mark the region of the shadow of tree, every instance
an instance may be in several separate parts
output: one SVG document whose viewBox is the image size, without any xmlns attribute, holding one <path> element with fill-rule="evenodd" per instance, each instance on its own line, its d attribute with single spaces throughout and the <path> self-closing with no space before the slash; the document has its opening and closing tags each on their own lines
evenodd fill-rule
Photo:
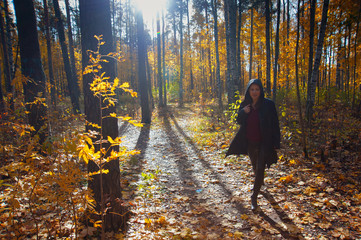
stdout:
<svg viewBox="0 0 361 240">
<path fill-rule="evenodd" d="M 150 129 L 151 125 L 149 124 L 143 124 L 143 126 L 141 129 L 137 142 L 135 146 L 135 150 L 139 150 L 140 152 L 139 156 L 138 154 L 137 157 L 138 161 L 141 162 L 144 160 L 145 152 L 148 146 L 150 133 Z"/>
<path fill-rule="evenodd" d="M 192 177 L 195 173 L 192 167 L 192 163 L 189 158 L 187 151 L 183 147 L 182 141 L 172 127 L 170 121 L 170 111 L 165 108 L 159 113 L 163 122 L 163 127 L 167 137 L 172 153 L 177 157 L 176 162 L 177 167 L 180 179 L 182 183 L 182 188 L 180 192 L 185 195 L 189 198 L 189 209 L 182 209 L 185 211 L 196 210 L 200 208 L 204 200 L 197 198 L 197 190 L 201 188 L 201 185 L 196 178 Z M 193 219 L 197 221 L 197 225 L 206 229 L 211 226 L 220 226 L 222 219 L 217 216 L 214 212 L 209 210 L 204 210 L 201 215 L 197 215 L 195 219 Z"/>
<path fill-rule="evenodd" d="M 268 200 L 268 201 L 271 205 L 273 209 L 279 217 L 286 227 L 288 229 L 284 229 L 279 223 L 274 220 L 269 216 L 262 211 L 259 212 L 259 215 L 273 227 L 278 230 L 285 239 L 305 239 L 299 234 L 301 231 L 281 208 L 277 203 L 277 202 L 271 194 L 266 190 L 265 190 L 260 193 Z"/>
<path fill-rule="evenodd" d="M 272 218 L 262 211 L 258 211 L 259 216 L 260 216 L 266 221 L 276 230 L 281 234 L 284 239 L 303 239 L 303 237 L 296 234 L 301 232 L 300 230 L 287 215 L 286 213 L 282 211 L 271 194 L 267 190 L 263 195 L 271 204 L 271 205 L 280 218 L 284 225 L 288 226 L 288 229 L 283 229 L 280 224 L 273 220 Z M 189 145 L 196 154 L 203 167 L 211 172 L 211 176 L 217 180 L 217 184 L 220 186 L 224 193 L 227 197 L 232 198 L 233 192 L 228 188 L 219 175 L 213 168 L 208 161 L 205 160 L 201 152 L 193 141 L 183 130 L 178 123 L 171 110 L 167 110 L 167 114 L 173 122 L 177 130 L 184 138 Z M 237 201 L 233 203 L 240 214 L 246 214 L 249 216 L 251 224 L 258 228 L 268 231 L 268 229 L 263 228 L 259 223 L 259 221 L 256 217 L 251 211 L 244 207 L 243 203 Z"/>
</svg>

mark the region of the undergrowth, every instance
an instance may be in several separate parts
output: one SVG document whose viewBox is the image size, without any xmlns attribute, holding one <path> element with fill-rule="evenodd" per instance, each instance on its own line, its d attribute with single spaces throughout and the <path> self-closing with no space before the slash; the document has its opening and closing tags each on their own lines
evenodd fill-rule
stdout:
<svg viewBox="0 0 361 240">
<path fill-rule="evenodd" d="M 96 203 L 87 182 L 95 175 L 100 175 L 100 182 L 103 174 L 107 174 L 107 169 L 103 168 L 104 164 L 115 159 L 127 159 L 127 157 L 139 153 L 135 151 L 128 151 L 122 147 L 119 151 L 109 150 L 111 146 L 119 146 L 122 138 L 103 138 L 101 132 L 103 125 L 95 123 L 86 122 L 99 130 L 84 132 L 86 120 L 83 115 L 73 115 L 65 105 L 60 104 L 57 110 L 49 111 L 47 122 L 49 127 L 48 137 L 45 142 L 40 143 L 38 135 L 34 135 L 33 128 L 26 123 L 26 116 L 24 111 L 8 112 L 1 115 L 0 122 L 0 188 L 1 192 L 0 201 L 0 238 L 4 239 L 49 238 L 66 238 L 77 239 L 96 234 L 104 239 L 105 235 L 103 226 L 105 213 L 108 209 L 106 199 L 102 197 L 102 203 Z M 99 49 L 103 43 L 101 37 L 96 37 L 98 41 L 98 51 L 91 51 L 91 63 L 87 68 L 85 74 L 93 74 L 94 80 L 90 87 L 94 95 L 107 104 L 104 108 L 115 104 L 115 90 L 120 89 L 135 97 L 136 93 L 131 90 L 128 83 L 120 84 L 118 79 L 111 80 L 100 71 L 102 62 L 106 62 L 100 54 Z M 117 116 L 115 112 L 101 117 L 102 121 L 105 118 L 117 118 L 137 126 L 141 125 L 129 117 Z M 87 172 L 87 165 L 90 160 L 99 167 L 99 172 Z M 96 204 L 103 206 L 100 210 L 96 210 Z M 99 215 L 101 220 L 94 219 L 94 215 Z M 106 57 L 115 57 L 110 54 Z"/>
</svg>

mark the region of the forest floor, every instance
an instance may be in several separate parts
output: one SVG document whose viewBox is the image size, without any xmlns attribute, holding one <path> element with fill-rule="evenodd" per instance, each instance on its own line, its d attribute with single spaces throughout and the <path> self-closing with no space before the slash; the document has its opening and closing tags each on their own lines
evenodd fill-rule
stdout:
<svg viewBox="0 0 361 240">
<path fill-rule="evenodd" d="M 135 149 L 141 150 L 140 154 L 123 166 L 123 198 L 133 202 L 132 216 L 129 220 L 129 229 L 124 235 L 124 239 L 302 239 L 361 239 L 361 198 L 360 183 L 361 169 L 360 146 L 355 149 L 335 151 L 326 162 L 321 162 L 315 153 L 308 161 L 285 143 L 279 152 L 280 158 L 279 162 L 266 171 L 265 183 L 258 198 L 259 209 L 256 213 L 250 210 L 250 197 L 254 177 L 247 156 L 225 158 L 225 152 L 236 130 L 224 130 L 205 122 L 201 108 L 190 106 L 181 108 L 171 107 L 155 113 L 151 125 L 138 128 L 125 123 L 120 128 L 124 143 L 130 150 Z"/>
</svg>

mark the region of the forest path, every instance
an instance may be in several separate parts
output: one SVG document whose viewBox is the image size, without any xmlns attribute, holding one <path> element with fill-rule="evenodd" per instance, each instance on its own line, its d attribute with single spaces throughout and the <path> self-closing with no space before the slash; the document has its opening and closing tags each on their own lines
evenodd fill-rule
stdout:
<svg viewBox="0 0 361 240">
<path fill-rule="evenodd" d="M 189 108 L 175 108 L 169 107 L 156 115 L 151 126 L 137 128 L 130 125 L 124 125 L 120 127 L 124 140 L 125 145 L 129 150 L 137 149 L 142 152 L 132 160 L 136 160 L 133 165 L 124 169 L 125 177 L 131 182 L 138 181 L 137 185 L 142 184 L 146 187 L 141 190 L 136 189 L 136 184 L 133 184 L 133 189 L 124 193 L 124 197 L 131 199 L 135 196 L 134 214 L 129 221 L 129 229 L 126 235 L 126 239 L 301 239 L 297 235 L 300 231 L 288 216 L 282 211 L 277 202 L 266 189 L 259 197 L 260 212 L 254 214 L 250 209 L 250 200 L 253 178 L 248 158 L 238 159 L 236 164 L 225 165 L 223 150 L 212 151 L 202 150 L 192 139 L 193 134 L 187 127 L 197 121 L 197 113 Z M 156 178 L 150 179 L 151 185 L 145 186 L 144 176 L 151 176 L 150 173 L 155 174 Z"/>
</svg>

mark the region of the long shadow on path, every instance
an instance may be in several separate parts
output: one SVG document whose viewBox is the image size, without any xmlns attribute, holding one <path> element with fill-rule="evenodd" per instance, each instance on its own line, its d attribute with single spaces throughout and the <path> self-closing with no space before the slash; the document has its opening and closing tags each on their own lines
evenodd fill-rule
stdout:
<svg viewBox="0 0 361 240">
<path fill-rule="evenodd" d="M 163 121 L 163 125 L 164 131 L 168 139 L 171 154 L 175 156 L 174 160 L 175 160 L 180 180 L 182 185 L 181 188 L 180 193 L 188 197 L 189 199 L 186 204 L 183 205 L 183 212 L 188 213 L 201 207 L 204 200 L 197 197 L 197 190 L 201 188 L 201 184 L 199 182 L 194 176 L 196 173 L 193 167 L 193 163 L 190 159 L 189 152 L 184 148 L 184 144 L 172 127 L 170 121 L 170 113 L 167 109 L 163 109 L 160 115 Z M 198 219 L 198 227 L 203 227 L 203 229 L 208 229 L 208 231 L 212 231 L 211 228 L 217 226 L 221 226 L 222 219 L 217 216 L 213 211 L 206 210 L 201 214 L 203 215 L 195 214 L 194 219 Z"/>
<path fill-rule="evenodd" d="M 264 197 L 268 200 L 275 211 L 286 226 L 288 226 L 288 229 L 285 229 L 280 226 L 280 224 L 275 221 L 269 216 L 262 211 L 259 211 L 259 215 L 266 221 L 275 229 L 280 232 L 283 238 L 288 239 L 303 239 L 303 237 L 295 235 L 300 231 L 290 218 L 288 217 L 286 213 L 282 211 L 271 194 L 267 191 L 263 192 Z M 199 160 L 205 169 L 207 169 L 212 173 L 212 177 L 216 179 L 217 184 L 220 186 L 224 193 L 228 198 L 232 198 L 233 193 L 226 185 L 222 180 L 220 176 L 212 167 L 209 162 L 205 160 L 201 152 L 193 141 L 183 130 L 178 123 L 172 112 L 169 109 L 167 113 L 174 124 L 174 125 L 180 134 L 181 134 L 197 156 Z M 250 218 L 250 222 L 258 228 L 262 228 L 259 224 L 257 219 L 252 217 L 254 216 L 251 211 L 244 207 L 243 203 L 236 201 L 238 202 L 234 202 L 235 205 L 240 214 L 247 214 Z"/>
</svg>

